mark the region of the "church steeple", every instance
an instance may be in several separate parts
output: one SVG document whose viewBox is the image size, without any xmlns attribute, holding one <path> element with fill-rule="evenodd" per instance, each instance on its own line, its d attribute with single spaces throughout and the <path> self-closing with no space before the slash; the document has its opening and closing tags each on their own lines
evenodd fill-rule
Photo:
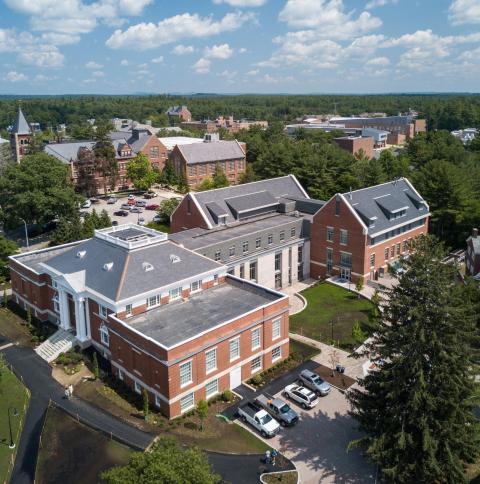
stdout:
<svg viewBox="0 0 480 484">
<path fill-rule="evenodd" d="M 15 160 L 19 163 L 22 157 L 30 152 L 30 147 L 32 140 L 32 130 L 26 119 L 21 107 L 19 107 L 12 130 L 10 134 L 10 142 Z"/>
</svg>

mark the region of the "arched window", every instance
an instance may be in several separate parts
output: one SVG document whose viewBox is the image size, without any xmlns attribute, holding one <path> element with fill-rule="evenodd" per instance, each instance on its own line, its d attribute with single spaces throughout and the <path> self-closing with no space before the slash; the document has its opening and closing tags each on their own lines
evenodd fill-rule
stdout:
<svg viewBox="0 0 480 484">
<path fill-rule="evenodd" d="M 102 344 L 109 346 L 109 332 L 107 327 L 103 322 L 100 327 L 100 336 Z"/>
</svg>

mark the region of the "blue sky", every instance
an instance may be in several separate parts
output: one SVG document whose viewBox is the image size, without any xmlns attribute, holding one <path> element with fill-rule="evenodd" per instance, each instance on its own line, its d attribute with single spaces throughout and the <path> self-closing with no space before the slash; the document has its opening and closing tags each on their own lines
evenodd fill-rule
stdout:
<svg viewBox="0 0 480 484">
<path fill-rule="evenodd" d="M 4 4 L 0 10 L 0 94 L 124 93 L 143 92 L 294 93 L 349 93 L 463 91 L 478 92 L 480 75 L 480 0 L 95 0 L 0 0 Z"/>
</svg>

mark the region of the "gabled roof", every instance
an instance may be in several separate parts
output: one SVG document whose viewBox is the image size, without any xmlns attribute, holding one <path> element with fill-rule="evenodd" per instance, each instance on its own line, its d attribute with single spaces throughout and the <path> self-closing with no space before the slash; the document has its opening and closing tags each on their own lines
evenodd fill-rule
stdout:
<svg viewBox="0 0 480 484">
<path fill-rule="evenodd" d="M 81 148 L 85 148 L 91 150 L 96 143 L 93 141 L 79 141 L 81 142 L 63 143 L 57 143 L 47 144 L 44 149 L 47 154 L 51 155 L 64 162 L 69 163 L 78 159 L 78 153 Z"/>
<path fill-rule="evenodd" d="M 415 219 L 429 215 L 429 209 L 428 205 L 421 197 L 409 181 L 405 177 L 400 179 L 374 186 L 342 194 L 343 198 L 360 218 L 366 226 L 371 236 L 394 227 L 405 224 Z"/>
<path fill-rule="evenodd" d="M 23 135 L 27 135 L 32 134 L 32 131 L 29 124 L 26 119 L 21 108 L 19 108 L 16 116 L 12 131 L 13 134 Z"/>
<path fill-rule="evenodd" d="M 168 109 L 167 112 L 168 115 L 179 115 L 183 109 L 187 110 L 187 107 L 183 105 L 184 106 L 173 106 Z"/>
<path fill-rule="evenodd" d="M 190 193 L 187 196 L 191 197 L 196 203 L 209 227 L 217 225 L 216 217 L 212 213 L 212 208 L 217 217 L 219 215 L 227 214 L 226 223 L 234 222 L 237 218 L 232 207 L 236 207 L 241 210 L 245 210 L 245 204 L 248 203 L 248 209 L 250 210 L 267 205 L 274 205 L 283 198 L 294 199 L 309 199 L 308 195 L 301 186 L 297 179 L 292 175 L 286 176 L 244 184 L 223 188 L 194 193 Z"/>
<path fill-rule="evenodd" d="M 187 164 L 191 164 L 207 162 L 212 162 L 244 158 L 245 154 L 237 141 L 214 141 L 212 142 L 197 143 L 182 145 L 177 145 L 177 147 L 183 156 Z"/>
</svg>

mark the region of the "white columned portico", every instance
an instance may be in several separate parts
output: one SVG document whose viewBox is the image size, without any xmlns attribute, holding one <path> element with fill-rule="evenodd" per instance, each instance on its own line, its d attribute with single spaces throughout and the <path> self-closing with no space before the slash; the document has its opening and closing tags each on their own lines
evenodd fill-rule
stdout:
<svg viewBox="0 0 480 484">
<path fill-rule="evenodd" d="M 77 339 L 82 342 L 86 340 L 88 331 L 86 327 L 85 308 L 85 298 L 79 297 L 75 297 L 75 311 L 76 329 L 76 333 Z"/>
<path fill-rule="evenodd" d="M 70 316 L 69 307 L 68 296 L 67 292 L 63 289 L 59 288 L 58 290 L 59 298 L 60 320 L 60 327 L 65 330 L 69 330 L 71 326 L 70 323 Z"/>
</svg>

